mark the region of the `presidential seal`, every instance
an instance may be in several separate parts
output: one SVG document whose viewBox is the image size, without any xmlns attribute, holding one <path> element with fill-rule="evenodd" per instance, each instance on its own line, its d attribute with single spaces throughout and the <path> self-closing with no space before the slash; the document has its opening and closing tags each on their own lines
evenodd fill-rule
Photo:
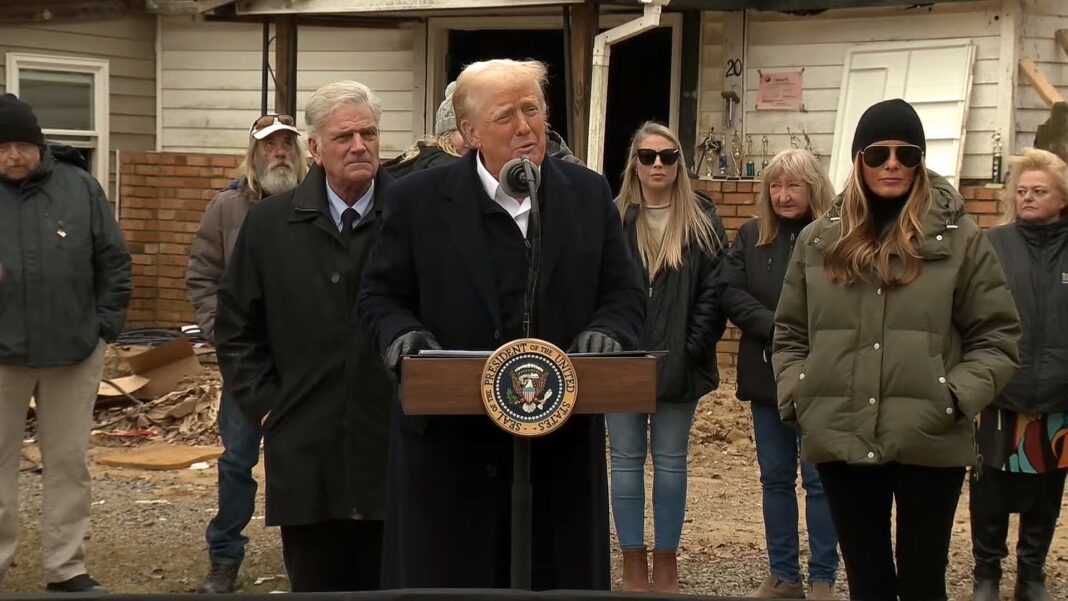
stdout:
<svg viewBox="0 0 1068 601">
<path fill-rule="evenodd" d="M 482 374 L 481 385 L 482 399 L 488 415 L 499 427 L 510 433 L 520 436 L 539 436 L 547 434 L 560 427 L 568 418 L 574 409 L 578 386 L 575 369 L 568 355 L 553 344 L 537 339 L 519 339 L 504 345 L 494 352 L 487 361 Z"/>
</svg>

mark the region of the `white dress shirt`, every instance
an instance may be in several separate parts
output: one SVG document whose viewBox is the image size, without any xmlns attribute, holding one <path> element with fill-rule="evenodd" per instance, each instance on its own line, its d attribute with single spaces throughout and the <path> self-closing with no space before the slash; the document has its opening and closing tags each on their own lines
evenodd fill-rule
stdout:
<svg viewBox="0 0 1068 601">
<path fill-rule="evenodd" d="M 328 202 L 331 215 L 339 231 L 341 231 L 343 225 L 342 220 L 342 213 L 350 206 L 334 192 L 327 181 L 326 189 L 327 187 Z M 352 206 L 357 212 L 359 216 L 358 220 L 354 221 L 353 226 L 354 227 L 367 216 L 373 208 L 373 199 L 375 186 L 373 179 L 368 189 Z"/>
</svg>

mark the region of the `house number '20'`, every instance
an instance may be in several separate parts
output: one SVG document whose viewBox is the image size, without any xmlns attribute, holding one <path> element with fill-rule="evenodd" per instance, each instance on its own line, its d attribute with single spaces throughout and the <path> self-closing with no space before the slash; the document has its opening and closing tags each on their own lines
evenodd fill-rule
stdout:
<svg viewBox="0 0 1068 601">
<path fill-rule="evenodd" d="M 726 64 L 726 77 L 742 76 L 742 60 L 737 58 L 733 59 L 729 59 Z"/>
</svg>

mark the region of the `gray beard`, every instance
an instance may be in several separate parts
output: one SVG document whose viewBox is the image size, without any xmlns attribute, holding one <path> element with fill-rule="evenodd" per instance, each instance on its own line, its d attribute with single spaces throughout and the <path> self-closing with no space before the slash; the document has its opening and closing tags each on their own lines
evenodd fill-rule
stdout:
<svg viewBox="0 0 1068 601">
<path fill-rule="evenodd" d="M 296 187 L 298 183 L 296 174 L 293 169 L 282 167 L 276 167 L 259 174 L 259 184 L 264 194 L 268 196 L 288 191 Z"/>
</svg>

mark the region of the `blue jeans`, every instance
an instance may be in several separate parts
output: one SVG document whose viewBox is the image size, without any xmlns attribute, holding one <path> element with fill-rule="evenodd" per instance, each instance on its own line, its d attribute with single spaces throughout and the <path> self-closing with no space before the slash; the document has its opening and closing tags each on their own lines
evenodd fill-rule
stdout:
<svg viewBox="0 0 1068 601">
<path fill-rule="evenodd" d="M 796 484 L 799 456 L 798 431 L 782 423 L 776 406 L 751 403 L 756 445 L 763 495 L 763 515 L 771 575 L 787 582 L 796 583 L 801 581 L 799 558 L 798 507 Z M 824 491 L 815 465 L 801 463 L 802 484 L 806 492 L 806 520 L 809 537 L 809 581 L 835 583 L 838 566 L 837 537 Z"/>
<path fill-rule="evenodd" d="M 245 546 L 249 539 L 241 533 L 249 523 L 254 512 L 257 483 L 252 476 L 252 470 L 259 460 L 260 443 L 262 435 L 259 427 L 250 423 L 237 406 L 235 400 L 224 387 L 221 397 L 218 418 L 218 426 L 225 451 L 218 461 L 218 511 L 207 527 L 206 536 L 212 565 L 227 565 L 238 566 L 243 562 Z"/>
<path fill-rule="evenodd" d="M 685 512 L 687 485 L 687 457 L 689 433 L 697 403 L 657 403 L 655 414 L 611 414 L 606 416 L 611 454 L 611 501 L 620 547 L 627 549 L 644 547 L 645 501 L 644 471 L 651 432 L 654 474 L 653 497 L 653 509 L 655 533 L 655 550 L 672 550 L 678 548 Z"/>
</svg>

